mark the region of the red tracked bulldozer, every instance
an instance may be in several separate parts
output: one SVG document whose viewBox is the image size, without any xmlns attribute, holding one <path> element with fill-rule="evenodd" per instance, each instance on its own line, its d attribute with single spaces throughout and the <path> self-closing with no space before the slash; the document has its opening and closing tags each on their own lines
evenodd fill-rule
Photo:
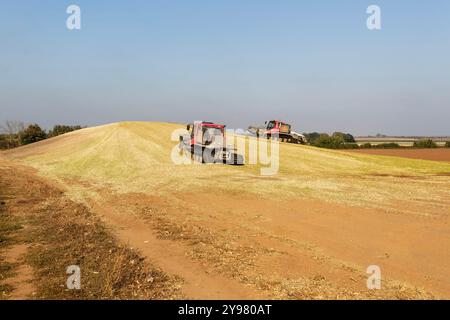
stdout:
<svg viewBox="0 0 450 320">
<path fill-rule="evenodd" d="M 242 155 L 237 154 L 236 150 L 234 147 L 226 145 L 225 125 L 202 121 L 197 121 L 187 125 L 188 134 L 182 135 L 180 137 L 180 149 L 184 150 L 190 153 L 192 159 L 201 163 L 218 163 L 234 165 L 244 165 L 244 160 Z"/>
</svg>

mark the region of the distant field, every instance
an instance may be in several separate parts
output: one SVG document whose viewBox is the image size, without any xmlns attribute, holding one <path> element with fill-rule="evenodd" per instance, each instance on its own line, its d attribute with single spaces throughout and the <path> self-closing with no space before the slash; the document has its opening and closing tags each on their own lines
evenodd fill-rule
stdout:
<svg viewBox="0 0 450 320">
<path fill-rule="evenodd" d="M 351 152 L 368 154 L 375 155 L 391 156 L 398 157 L 402 157 L 406 158 L 427 160 L 438 161 L 450 162 L 450 148 L 437 148 L 433 149 L 366 149 L 348 150 Z"/>
<path fill-rule="evenodd" d="M 446 141 L 450 141 L 450 137 L 425 137 L 421 138 L 417 137 L 381 137 L 383 138 L 377 137 L 356 137 L 355 139 L 358 145 L 361 145 L 366 143 L 370 143 L 374 145 L 385 143 L 397 143 L 402 146 L 407 147 L 412 147 L 414 142 L 423 139 L 431 139 L 439 146 L 444 146 Z"/>
</svg>

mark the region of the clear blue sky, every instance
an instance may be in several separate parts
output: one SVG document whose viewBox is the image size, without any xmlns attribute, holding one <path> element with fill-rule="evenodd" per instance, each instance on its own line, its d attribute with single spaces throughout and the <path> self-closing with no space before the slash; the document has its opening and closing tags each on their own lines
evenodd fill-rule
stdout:
<svg viewBox="0 0 450 320">
<path fill-rule="evenodd" d="M 450 0 L 423 1 L 415 0 L 378 1 L 352 0 L 279 1 L 251 0 L 172 0 L 122 1 L 2 0 L 0 4 L 0 122 L 10 119 L 39 123 L 46 127 L 59 123 L 90 125 L 125 120 L 154 120 L 184 122 L 201 119 L 223 122 L 232 127 L 244 127 L 274 118 L 290 121 L 298 131 L 347 131 L 358 134 L 450 135 Z M 382 12 L 382 31 L 369 31 L 366 27 L 366 8 L 371 4 L 380 5 Z M 82 28 L 79 32 L 66 30 L 66 7 L 75 3 L 81 7 Z"/>
</svg>

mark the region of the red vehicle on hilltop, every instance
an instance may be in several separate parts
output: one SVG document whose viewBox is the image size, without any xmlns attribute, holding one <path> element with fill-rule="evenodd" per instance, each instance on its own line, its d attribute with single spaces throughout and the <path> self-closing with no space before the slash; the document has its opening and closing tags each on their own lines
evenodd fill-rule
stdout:
<svg viewBox="0 0 450 320">
<path fill-rule="evenodd" d="M 263 136 L 261 137 L 266 137 L 269 139 L 277 136 L 279 140 L 283 142 L 302 144 L 306 143 L 306 139 L 304 135 L 298 133 L 291 130 L 291 125 L 277 120 L 272 120 L 268 122 L 265 122 L 265 126 L 261 127 L 251 126 L 247 129 L 258 137 Z"/>
<path fill-rule="evenodd" d="M 190 134 L 180 136 L 180 148 L 190 153 L 192 159 L 202 163 L 221 163 L 239 165 L 245 164 L 242 155 L 237 154 L 235 148 L 226 145 L 225 129 L 225 125 L 202 121 L 197 121 L 187 125 L 187 130 Z"/>
</svg>

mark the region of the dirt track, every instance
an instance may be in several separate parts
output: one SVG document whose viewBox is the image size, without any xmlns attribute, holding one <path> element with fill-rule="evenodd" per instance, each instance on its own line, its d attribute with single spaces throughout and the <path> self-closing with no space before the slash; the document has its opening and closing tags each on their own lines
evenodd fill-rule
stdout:
<svg viewBox="0 0 450 320">
<path fill-rule="evenodd" d="M 426 160 L 450 162 L 450 148 L 439 148 L 435 149 L 367 149 L 351 150 L 351 152 L 362 153 L 376 155 L 392 156 Z"/>
<path fill-rule="evenodd" d="M 392 214 L 379 210 L 354 208 L 315 201 L 296 199 L 286 202 L 223 194 L 215 195 L 208 192 L 201 194 L 180 194 L 172 198 L 163 198 L 141 194 L 125 194 L 119 195 L 104 189 L 100 192 L 103 201 L 94 205 L 94 210 L 109 224 L 113 226 L 122 241 L 128 242 L 168 273 L 180 276 L 185 280 L 183 291 L 190 298 L 293 298 L 297 299 L 402 298 L 415 298 L 448 297 L 450 282 L 447 278 L 450 259 L 449 212 L 427 216 Z M 383 274 L 383 290 L 373 292 L 366 289 L 366 268 L 373 264 L 381 266 Z M 203 205 L 205 203 L 215 204 L 211 207 Z"/>
<path fill-rule="evenodd" d="M 253 291 L 236 281 L 215 273 L 211 270 L 207 270 L 198 262 L 186 257 L 189 252 L 189 248 L 185 245 L 170 240 L 158 238 L 154 230 L 140 218 L 132 215 L 126 215 L 122 214 L 113 207 L 105 204 L 100 205 L 93 203 L 93 209 L 106 223 L 112 227 L 116 234 L 122 241 L 139 250 L 146 258 L 155 263 L 167 273 L 178 276 L 184 280 L 183 287 L 183 293 L 191 299 L 260 299 L 265 296 Z"/>
</svg>

